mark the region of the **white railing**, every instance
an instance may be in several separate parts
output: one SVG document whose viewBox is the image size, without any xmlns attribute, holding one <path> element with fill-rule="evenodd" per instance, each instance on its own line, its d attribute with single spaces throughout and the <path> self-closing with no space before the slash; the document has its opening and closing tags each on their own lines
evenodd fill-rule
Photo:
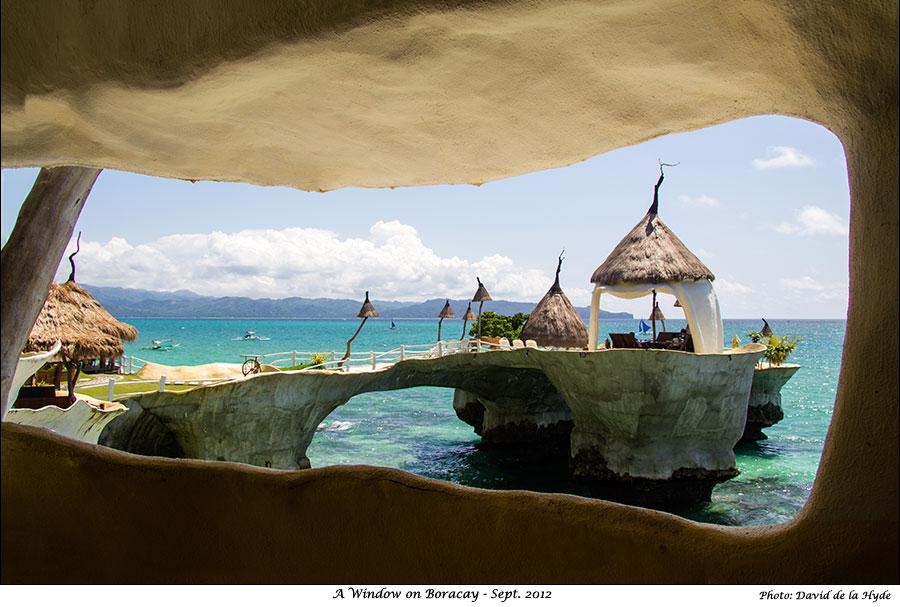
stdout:
<svg viewBox="0 0 900 607">
<path fill-rule="evenodd" d="M 464 340 L 444 340 L 429 344 L 402 345 L 392 350 L 381 352 L 372 351 L 352 353 L 348 359 L 341 359 L 335 351 L 327 352 L 309 352 L 293 351 L 256 355 L 241 355 L 244 360 L 255 359 L 260 363 L 275 366 L 287 363 L 292 367 L 326 353 L 326 361 L 305 367 L 302 370 L 338 370 L 342 371 L 383 368 L 404 360 L 436 358 L 449 355 L 484 352 L 494 349 L 511 349 L 508 344 L 500 345 L 482 340 L 466 339 Z M 136 357 L 123 355 L 118 361 L 120 372 L 131 375 L 140 370 L 148 361 Z M 161 381 L 160 390 L 164 390 L 166 385 L 198 385 L 226 381 L 222 379 L 190 379 L 180 380 Z M 149 380 L 124 381 L 114 382 L 121 384 L 145 384 Z"/>
<path fill-rule="evenodd" d="M 124 381 L 113 378 L 109 379 L 107 387 L 107 401 L 112 401 L 114 397 L 122 398 L 151 392 L 154 390 L 143 390 L 119 394 L 115 394 L 115 387 L 125 385 L 140 385 L 155 384 L 158 386 L 155 391 L 164 392 L 167 386 L 192 386 L 196 387 L 230 381 L 238 378 L 221 378 L 211 379 L 205 378 L 177 380 L 167 380 L 166 376 L 161 376 L 159 380 L 128 380 Z"/>
</svg>

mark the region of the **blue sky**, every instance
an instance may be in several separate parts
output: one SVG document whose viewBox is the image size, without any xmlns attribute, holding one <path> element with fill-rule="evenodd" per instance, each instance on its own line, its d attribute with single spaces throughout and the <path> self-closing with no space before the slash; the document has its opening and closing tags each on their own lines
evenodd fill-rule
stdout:
<svg viewBox="0 0 900 607">
<path fill-rule="evenodd" d="M 85 284 L 166 290 L 189 289 L 201 294 L 259 297 L 361 297 L 369 289 L 374 299 L 416 301 L 437 297 L 471 298 L 479 275 L 494 298 L 536 302 L 550 286 L 560 250 L 566 249 L 561 284 L 575 305 L 589 305 L 590 274 L 647 211 L 658 175 L 658 162 L 671 163 L 660 191 L 660 217 L 718 277 L 714 283 L 725 318 L 845 318 L 847 309 L 849 192 L 846 164 L 840 140 L 822 126 L 796 119 L 770 116 L 750 118 L 689 133 L 674 134 L 567 166 L 484 184 L 385 189 L 346 188 L 323 194 L 229 183 L 177 181 L 113 171 L 101 172 L 75 228 L 83 232 L 76 279 Z M 2 170 L 2 238 L 4 245 L 38 169 Z M 650 300 L 621 300 L 604 296 L 601 308 L 647 316 Z M 665 295 L 661 306 L 667 318 L 684 317 Z M 65 280 L 69 270 L 65 258 L 56 279 Z"/>
</svg>

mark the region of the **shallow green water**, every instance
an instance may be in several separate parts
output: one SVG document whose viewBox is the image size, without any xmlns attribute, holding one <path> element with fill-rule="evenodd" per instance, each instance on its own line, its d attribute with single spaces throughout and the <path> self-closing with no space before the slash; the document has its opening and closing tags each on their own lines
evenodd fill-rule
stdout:
<svg viewBox="0 0 900 607">
<path fill-rule="evenodd" d="M 481 446 L 480 438 L 453 413 L 451 388 L 419 388 L 359 395 L 337 410 L 321 425 L 307 453 L 314 467 L 342 464 L 364 464 L 394 467 L 432 478 L 488 489 L 521 489 L 589 495 L 585 487 L 569 481 L 566 451 L 545 453 L 519 449 Z M 812 486 L 832 412 L 840 365 L 845 328 L 844 320 L 769 320 L 776 334 L 803 338 L 789 362 L 803 365 L 782 391 L 785 420 L 765 430 L 768 440 L 735 448 L 740 476 L 717 486 L 708 505 L 675 512 L 693 520 L 730 525 L 763 525 L 785 522 L 797 514 L 807 499 Z M 241 355 L 292 351 L 343 352 L 347 339 L 357 330 L 359 320 L 281 320 L 123 319 L 139 328 L 140 340 L 126 347 L 126 354 L 165 365 L 191 365 L 212 362 L 242 362 Z M 386 351 L 404 344 L 422 344 L 436 341 L 437 321 L 397 320 L 398 330 L 389 330 L 389 319 L 370 319 L 353 344 L 353 352 Z M 760 329 L 761 321 L 725 320 L 726 343 L 736 333 L 747 343 L 746 333 Z M 600 333 L 636 331 L 636 321 L 601 321 Z M 462 321 L 443 321 L 443 339 L 460 337 Z M 169 338 L 180 345 L 172 351 L 150 350 L 150 340 Z M 266 341 L 240 341 L 247 329 L 270 339 Z M 680 330 L 684 321 L 667 323 L 669 329 Z"/>
</svg>

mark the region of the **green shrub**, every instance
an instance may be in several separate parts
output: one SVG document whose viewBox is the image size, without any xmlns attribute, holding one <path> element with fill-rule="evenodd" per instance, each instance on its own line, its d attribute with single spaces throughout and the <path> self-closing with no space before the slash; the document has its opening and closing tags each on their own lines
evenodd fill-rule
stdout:
<svg viewBox="0 0 900 607">
<path fill-rule="evenodd" d="M 801 338 L 792 338 L 787 335 L 780 337 L 775 335 L 765 336 L 759 332 L 753 332 L 746 335 L 751 339 L 753 343 L 758 343 L 763 342 L 766 346 L 766 351 L 762 356 L 769 364 L 777 366 L 783 364 L 788 357 L 795 349 Z"/>
<path fill-rule="evenodd" d="M 522 328 L 530 315 L 522 313 L 517 313 L 511 316 L 503 315 L 488 311 L 481 314 L 481 333 L 483 337 L 503 338 L 504 337 L 509 340 L 518 339 Z M 469 331 L 469 337 L 477 337 L 477 322 L 472 325 Z"/>
</svg>

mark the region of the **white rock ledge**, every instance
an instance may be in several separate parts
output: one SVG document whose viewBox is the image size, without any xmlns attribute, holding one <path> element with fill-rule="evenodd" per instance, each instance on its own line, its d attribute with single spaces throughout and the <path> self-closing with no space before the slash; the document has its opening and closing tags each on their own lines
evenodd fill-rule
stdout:
<svg viewBox="0 0 900 607">
<path fill-rule="evenodd" d="M 323 371 L 300 371 L 264 374 L 182 392 L 153 392 L 130 398 L 125 404 L 134 411 L 109 425 L 103 444 L 115 447 L 131 440 L 128 417 L 149 414 L 170 431 L 187 458 L 240 462 L 288 470 L 309 467 L 306 450 L 318 425 L 335 409 L 357 394 L 422 386 L 455 387 L 478 395 L 493 388 L 495 393 L 483 395 L 496 407 L 516 407 L 516 399 L 497 398 L 497 390 L 513 392 L 517 381 L 529 386 L 539 374 L 545 375 L 566 401 L 574 423 L 570 446 L 574 472 L 579 479 L 604 481 L 666 480 L 686 471 L 699 471 L 702 477 L 722 480 L 736 474 L 733 447 L 743 433 L 755 364 L 764 347 L 753 343 L 723 354 L 696 354 L 662 350 L 603 350 L 596 352 L 561 352 L 529 349 L 446 356 L 438 359 L 403 361 L 385 369 L 363 373 Z M 566 412 L 549 413 L 537 407 L 523 407 L 513 424 L 532 418 L 537 425 L 549 415 L 565 419 Z"/>
</svg>

